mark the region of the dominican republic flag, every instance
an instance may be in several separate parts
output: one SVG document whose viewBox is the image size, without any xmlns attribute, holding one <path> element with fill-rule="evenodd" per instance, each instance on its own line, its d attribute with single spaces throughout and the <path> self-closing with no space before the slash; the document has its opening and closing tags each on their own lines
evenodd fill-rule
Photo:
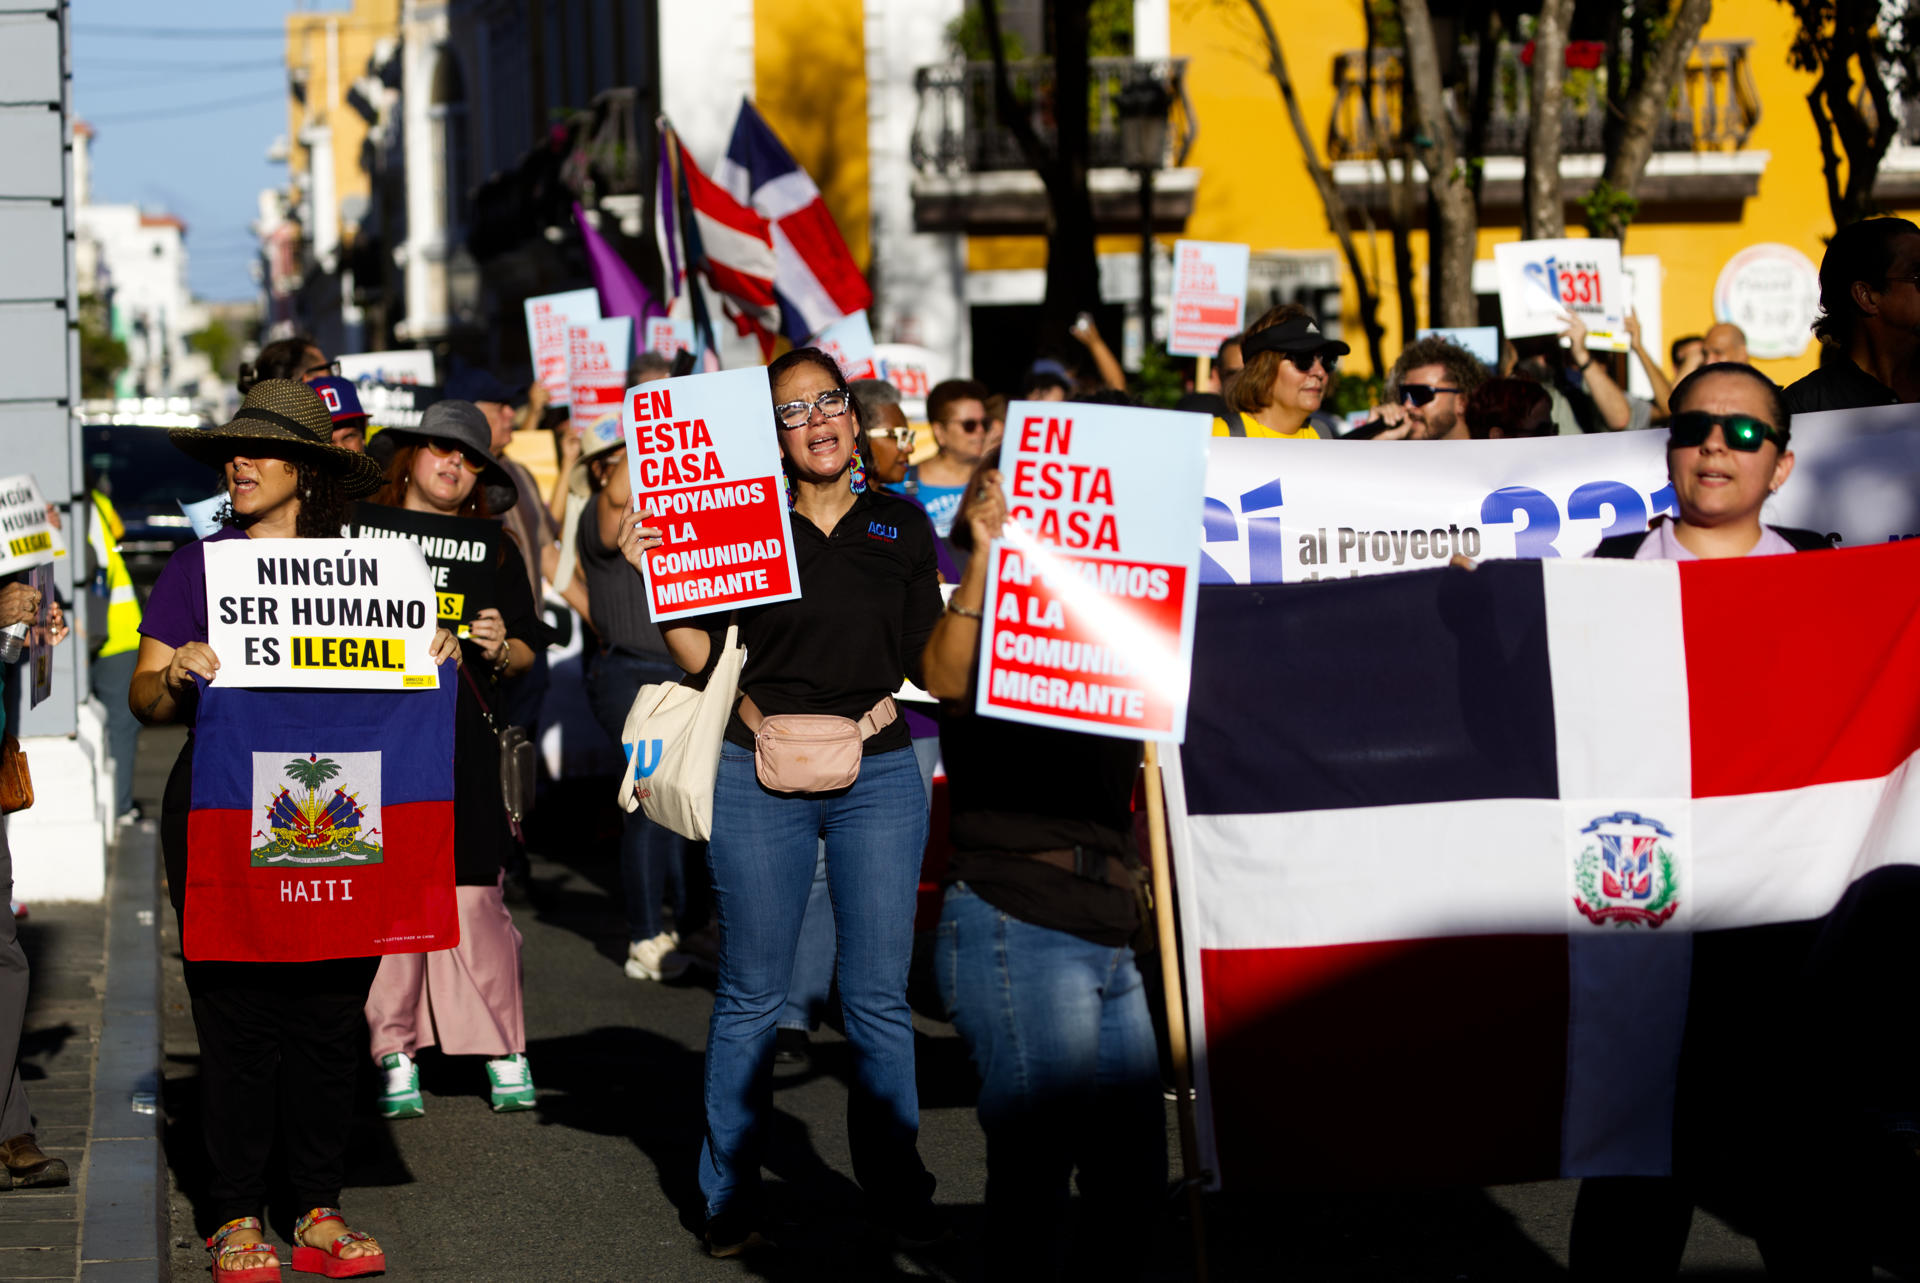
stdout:
<svg viewBox="0 0 1920 1283">
<path fill-rule="evenodd" d="M 776 258 L 774 284 L 786 337 L 797 346 L 845 316 L 871 306 L 872 292 L 854 260 L 817 187 L 750 102 L 743 97 L 725 157 L 715 169 L 714 179 L 740 201 L 768 220 Z"/>
<path fill-rule="evenodd" d="M 723 296 L 723 306 L 734 318 L 740 334 L 756 333 L 764 354 L 770 356 L 779 321 L 779 307 L 775 292 L 776 254 L 768 220 L 745 205 L 700 170 L 683 144 L 678 143 L 681 177 L 688 199 L 685 245 L 688 271 L 702 270 L 713 288 Z"/>
<path fill-rule="evenodd" d="M 1709 932 L 1818 921 L 1866 878 L 1874 888 L 1920 864 L 1920 795 L 1911 764 L 1920 743 L 1920 543 L 1710 562 L 1490 561 L 1475 571 L 1440 570 L 1300 585 L 1201 589 L 1187 738 L 1168 781 L 1185 961 L 1195 1038 L 1202 1163 L 1226 1187 L 1489 1183 L 1570 1176 L 1666 1174 L 1671 1164 L 1675 1085 L 1697 939 L 1704 968 Z"/>
<path fill-rule="evenodd" d="M 442 950 L 459 943 L 454 884 L 453 743 L 457 673 L 443 664 L 438 689 L 403 691 L 285 691 L 202 686 L 194 731 L 183 942 L 185 957 L 194 960 L 288 962 Z"/>
</svg>

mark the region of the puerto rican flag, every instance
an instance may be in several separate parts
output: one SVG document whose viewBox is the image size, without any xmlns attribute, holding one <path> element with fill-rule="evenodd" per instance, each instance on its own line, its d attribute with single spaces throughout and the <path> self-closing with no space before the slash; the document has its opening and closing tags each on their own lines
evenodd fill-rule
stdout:
<svg viewBox="0 0 1920 1283">
<path fill-rule="evenodd" d="M 848 249 L 816 184 L 796 161 L 753 106 L 743 98 L 725 157 L 715 169 L 714 180 L 768 221 L 777 264 L 773 280 L 786 338 L 798 346 L 843 317 L 871 306 L 872 292 Z"/>
<path fill-rule="evenodd" d="M 733 318 L 740 333 L 756 333 L 765 356 L 770 356 L 781 315 L 775 292 L 776 253 L 769 221 L 734 198 L 729 192 L 700 170 L 683 144 L 678 144 L 682 178 L 692 216 L 685 240 L 688 269 L 702 269 L 712 287 L 723 296 L 723 306 Z"/>
<path fill-rule="evenodd" d="M 1910 888 L 1920 856 L 1920 542 L 1717 562 L 1523 561 L 1312 584 L 1201 589 L 1187 741 L 1169 768 L 1170 816 L 1196 1061 L 1202 1166 L 1226 1187 L 1489 1183 L 1571 1176 L 1664 1174 L 1671 1170 L 1677 1081 L 1695 1082 L 1700 1028 L 1792 1030 L 1789 984 L 1714 962 L 1754 937 L 1809 939 L 1882 891 Z M 1745 1134 L 1765 1141 L 1791 1088 L 1755 1110 Z M 1754 1081 L 1764 1063 L 1748 1056 L 1712 1080 L 1717 1091 Z"/>
<path fill-rule="evenodd" d="M 461 682 L 450 661 L 442 667 L 438 689 L 401 691 L 236 689 L 202 684 L 193 739 L 183 951 L 192 960 L 288 962 L 441 950 L 459 943 L 454 877 L 453 759 L 454 703 Z"/>
</svg>

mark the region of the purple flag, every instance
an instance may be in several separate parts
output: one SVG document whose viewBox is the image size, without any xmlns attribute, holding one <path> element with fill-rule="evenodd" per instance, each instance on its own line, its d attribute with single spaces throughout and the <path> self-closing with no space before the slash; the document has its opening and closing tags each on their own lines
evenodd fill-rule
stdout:
<svg viewBox="0 0 1920 1283">
<path fill-rule="evenodd" d="M 586 218 L 581 205 L 575 201 L 573 212 L 587 251 L 590 269 L 599 298 L 603 318 L 632 317 L 636 352 L 644 341 L 644 324 L 650 317 L 666 315 L 666 311 L 613 247 L 608 244 Z"/>
</svg>

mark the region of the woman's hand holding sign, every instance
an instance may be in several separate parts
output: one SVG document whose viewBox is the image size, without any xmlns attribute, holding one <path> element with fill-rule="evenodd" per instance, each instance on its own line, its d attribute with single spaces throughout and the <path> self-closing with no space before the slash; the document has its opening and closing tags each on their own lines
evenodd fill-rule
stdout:
<svg viewBox="0 0 1920 1283">
<path fill-rule="evenodd" d="M 429 654 L 436 664 L 442 663 L 451 657 L 457 666 L 461 663 L 461 653 L 458 640 L 452 632 L 444 628 L 440 628 L 435 631 Z M 498 619 L 497 611 L 482 612 L 491 613 Z"/>
<path fill-rule="evenodd" d="M 189 642 L 173 652 L 164 669 L 164 683 L 168 694 L 178 697 L 194 685 L 193 677 L 197 676 L 208 682 L 213 680 L 220 666 L 219 660 L 209 645 L 202 642 Z"/>
<path fill-rule="evenodd" d="M 619 527 L 618 546 L 622 554 L 635 570 L 644 574 L 647 554 L 661 547 L 665 536 L 661 530 L 644 524 L 650 514 L 637 510 L 630 510 L 622 515 Z"/>
</svg>

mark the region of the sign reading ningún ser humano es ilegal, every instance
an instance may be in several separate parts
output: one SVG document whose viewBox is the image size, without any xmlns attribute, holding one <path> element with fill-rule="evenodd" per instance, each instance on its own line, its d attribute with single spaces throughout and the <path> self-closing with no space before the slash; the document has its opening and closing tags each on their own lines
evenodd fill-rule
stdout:
<svg viewBox="0 0 1920 1283">
<path fill-rule="evenodd" d="M 1184 738 L 1190 671 L 1210 422 L 1205 415 L 1084 404 L 1017 402 L 1009 407 L 1001 468 L 1010 514 L 1009 527 L 991 546 L 976 711 L 983 715 L 1109 736 L 1179 742 Z"/>
<path fill-rule="evenodd" d="M 635 508 L 649 514 L 648 526 L 662 530 L 665 542 L 645 558 L 649 617 L 658 622 L 720 610 L 795 599 L 800 591 L 767 372 L 762 366 L 645 383 L 628 389 L 622 414 Z"/>
<path fill-rule="evenodd" d="M 208 643 L 221 664 L 215 682 L 226 686 L 396 690 L 437 688 L 438 670 L 429 652 L 438 621 L 433 575 L 418 546 L 407 539 L 262 539 L 214 541 L 204 545 L 207 587 Z"/>
<path fill-rule="evenodd" d="M 25 474 L 0 479 L 0 575 L 8 575 L 35 566 L 49 563 L 65 553 L 64 543 L 48 519 L 45 501 L 33 477 Z"/>
</svg>

